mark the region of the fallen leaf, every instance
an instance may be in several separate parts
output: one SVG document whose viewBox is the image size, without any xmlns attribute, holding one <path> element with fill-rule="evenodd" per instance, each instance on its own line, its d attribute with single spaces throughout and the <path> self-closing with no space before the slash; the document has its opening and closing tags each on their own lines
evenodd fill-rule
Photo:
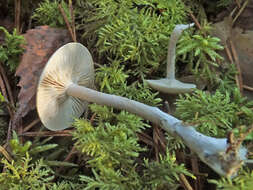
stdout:
<svg viewBox="0 0 253 190">
<path fill-rule="evenodd" d="M 42 70 L 50 57 L 58 48 L 67 43 L 71 41 L 71 39 L 67 30 L 63 29 L 52 28 L 48 26 L 40 26 L 33 29 L 28 30 L 24 35 L 26 41 L 25 50 L 20 63 L 16 71 L 15 75 L 20 77 L 20 80 L 18 84 L 21 88 L 18 97 L 18 103 L 19 107 L 16 113 L 17 114 L 15 118 L 18 119 L 18 117 L 23 117 L 31 110 L 35 109 L 36 105 L 35 99 L 36 95 L 37 84 Z"/>
<path fill-rule="evenodd" d="M 239 28 L 234 28 L 232 32 L 234 44 L 235 44 L 237 53 L 239 58 L 240 66 L 242 71 L 243 79 L 243 83 L 246 85 L 253 87 L 253 30 L 243 30 Z"/>
<path fill-rule="evenodd" d="M 221 39 L 221 43 L 225 46 L 227 41 L 230 37 L 235 47 L 238 56 L 241 72 L 242 72 L 243 84 L 249 86 L 249 87 L 253 87 L 253 29 L 251 25 L 250 25 L 246 27 L 246 23 L 245 22 L 241 22 L 242 20 L 238 18 L 240 22 L 236 23 L 234 27 L 232 27 L 231 20 L 231 18 L 227 17 L 226 17 L 220 22 L 216 23 L 213 25 L 214 29 L 212 34 L 217 37 Z M 253 99 L 253 93 L 251 92 L 246 92 L 248 93 L 244 94 Z M 243 11 L 242 16 L 247 17 L 249 13 L 248 12 L 244 13 Z M 245 9 L 245 11 L 249 9 L 253 9 L 253 7 L 249 7 L 248 9 Z M 248 19 L 249 25 L 251 22 Z M 251 28 L 252 28 L 252 29 L 248 30 L 247 28 Z M 251 14 L 253 17 L 253 12 Z M 225 53 L 222 54 L 225 55 Z"/>
<path fill-rule="evenodd" d="M 253 1 L 248 1 L 247 5 L 236 21 L 235 24 L 235 26 L 245 30 L 253 30 Z"/>
</svg>

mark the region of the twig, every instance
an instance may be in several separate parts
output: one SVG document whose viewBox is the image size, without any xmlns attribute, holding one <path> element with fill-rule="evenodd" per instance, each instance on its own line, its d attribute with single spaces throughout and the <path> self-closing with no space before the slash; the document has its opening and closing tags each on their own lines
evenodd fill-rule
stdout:
<svg viewBox="0 0 253 190">
<path fill-rule="evenodd" d="M 247 3 L 248 5 L 248 0 L 246 0 L 243 4 L 241 8 L 239 7 L 237 8 L 240 8 L 239 12 L 237 14 L 234 19 L 233 18 L 232 25 L 233 25 L 241 14 L 246 7 Z"/>
<path fill-rule="evenodd" d="M 6 75 L 6 73 L 1 63 L 0 64 L 0 71 L 2 76 L 7 89 L 7 91 L 10 102 L 14 108 L 15 102 L 14 104 L 14 99 L 12 93 L 12 92 L 8 79 Z"/>
<path fill-rule="evenodd" d="M 8 99 L 8 98 L 6 90 L 2 76 L 0 74 L 0 86 L 2 93 L 2 94 L 7 101 Z"/>
<path fill-rule="evenodd" d="M 240 66 L 238 71 L 238 64 L 236 63 L 235 63 L 237 68 L 238 72 L 238 73 L 235 77 L 237 87 L 239 88 L 241 93 L 242 93 L 243 88 L 242 90 L 241 88 L 241 83 L 242 83 L 240 79 Z M 225 47 L 225 51 L 231 64 L 234 64 L 235 60 L 234 62 L 233 57 L 227 45 Z"/>
<path fill-rule="evenodd" d="M 154 146 L 154 143 L 151 137 L 148 135 L 142 132 L 143 133 L 137 133 L 138 138 L 143 142 L 147 144 L 147 145 Z"/>
<path fill-rule="evenodd" d="M 70 24 L 66 15 L 60 3 L 59 6 L 58 6 L 61 13 L 67 26 L 69 32 L 71 36 L 73 41 L 75 41 L 74 35 Z"/>
<path fill-rule="evenodd" d="M 7 138 L 7 143 L 8 143 L 11 137 L 12 131 L 17 129 L 18 128 L 22 126 L 22 114 L 26 108 L 26 105 L 21 105 L 16 111 L 14 115 L 12 120 L 10 120 L 9 125 L 8 133 Z"/>
<path fill-rule="evenodd" d="M 20 20 L 21 6 L 21 0 L 15 0 L 15 27 L 17 31 L 17 33 L 20 33 Z"/>
<path fill-rule="evenodd" d="M 13 115 L 12 105 L 9 103 L 7 94 L 3 79 L 1 75 L 0 76 L 0 86 L 2 93 L 3 97 L 4 95 L 5 101 L 7 104 L 7 108 L 11 119 L 10 120 L 12 119 L 14 114 Z"/>
<path fill-rule="evenodd" d="M 10 114 L 12 120 L 14 114 L 15 113 L 13 113 L 15 109 L 15 105 L 14 100 L 12 93 L 12 92 L 9 82 L 4 69 L 2 66 L 2 63 L 0 63 L 0 70 L 1 76 L 1 80 L 3 80 L 4 84 L 5 88 L 6 87 L 4 91 L 5 91 L 6 102 L 8 106 L 10 111 L 9 110 Z M 6 92 L 7 89 L 7 93 Z M 6 94 L 8 93 L 8 95 Z M 10 103 L 9 101 L 10 99 Z"/>
<path fill-rule="evenodd" d="M 226 44 L 224 48 L 229 60 L 232 65 L 234 61 L 233 60 L 232 55 L 227 45 Z"/>
<path fill-rule="evenodd" d="M 199 30 L 203 29 L 202 28 L 196 17 L 190 12 L 189 13 L 190 15 L 196 25 Z"/>
<path fill-rule="evenodd" d="M 158 139 L 162 148 L 165 153 L 166 150 L 166 146 L 167 148 L 166 144 L 166 140 L 163 133 L 162 133 L 160 128 L 157 126 L 156 125 L 155 130 L 156 132 L 159 138 L 160 139 Z"/>
<path fill-rule="evenodd" d="M 90 124 L 92 125 L 94 120 L 96 116 L 96 112 L 95 114 L 94 112 L 90 119 Z"/>
<path fill-rule="evenodd" d="M 231 16 L 229 17 L 233 17 L 234 13 L 237 11 L 238 7 L 236 5 L 235 8 L 231 11 L 229 15 Z"/>
<path fill-rule="evenodd" d="M 179 176 L 180 182 L 182 186 L 185 190 L 193 190 L 193 189 L 187 179 L 184 174 L 180 173 Z M 177 148 L 176 153 L 176 158 L 177 162 L 175 163 L 180 163 L 180 161 L 183 161 L 184 163 L 185 159 L 183 158 L 184 159 L 178 159 L 180 154 L 180 158 L 181 158 L 180 152 L 179 152 Z"/>
<path fill-rule="evenodd" d="M 159 141 L 159 137 L 155 129 L 157 127 L 155 124 L 153 127 L 153 137 L 154 145 L 155 153 L 156 161 L 159 161 L 159 147 L 158 149 L 159 144 L 158 146 Z"/>
<path fill-rule="evenodd" d="M 55 136 L 53 137 L 58 136 L 72 136 L 72 134 L 73 130 L 65 130 L 61 131 L 50 131 L 34 132 L 26 132 L 20 135 L 23 136 Z"/>
<path fill-rule="evenodd" d="M 200 173 L 199 171 L 198 162 L 197 158 L 194 156 L 195 157 L 191 157 L 191 161 L 192 169 L 193 173 Z M 201 181 L 200 176 L 197 176 L 195 182 L 194 180 L 194 185 L 196 190 L 201 189 L 202 189 L 201 186 Z"/>
<path fill-rule="evenodd" d="M 187 179 L 183 174 L 179 174 L 179 177 L 182 184 L 185 190 L 193 190 L 193 189 Z"/>
<path fill-rule="evenodd" d="M 75 17 L 72 4 L 72 0 L 69 0 L 69 7 L 71 18 L 71 22 L 73 35 L 74 39 L 73 40 L 75 43 L 77 41 L 76 38 L 75 21 Z"/>
<path fill-rule="evenodd" d="M 204 173 L 196 172 L 195 174 L 192 170 L 192 174 L 195 176 L 197 176 L 206 177 L 204 178 L 208 177 L 208 173 Z"/>
<path fill-rule="evenodd" d="M 66 157 L 63 162 L 68 162 L 71 158 L 76 152 L 75 146 L 73 146 L 71 150 Z M 57 171 L 57 173 L 60 173 L 62 171 L 63 167 L 62 165 Z"/>
<path fill-rule="evenodd" d="M 76 153 L 76 150 L 74 145 L 71 150 L 67 156 L 64 160 L 64 162 L 65 162 L 69 161 L 74 153 Z"/>
<path fill-rule="evenodd" d="M 153 137 L 155 152 L 157 161 L 158 159 L 159 161 L 159 153 L 163 152 L 163 154 L 166 150 L 166 144 L 165 140 L 166 141 L 160 129 L 157 125 L 153 125 Z M 159 147 L 161 147 L 161 150 L 159 150 Z"/>
<path fill-rule="evenodd" d="M 12 132 L 12 124 L 13 120 L 10 120 L 9 123 L 8 127 L 7 138 L 6 143 L 8 147 L 8 144 L 11 138 Z"/>
<path fill-rule="evenodd" d="M 1 72 L 0 77 L 0 87 L 2 92 L 5 99 L 5 103 L 7 104 L 7 109 L 9 113 L 10 117 L 10 122 L 13 119 L 14 115 L 14 111 L 15 109 L 13 105 L 9 102 L 8 97 L 6 90 L 6 86 L 5 88 L 6 85 L 4 84 L 4 80 L 2 76 L 6 76 L 3 74 L 6 72 L 2 72 L 0 71 Z M 11 131 L 11 129 L 8 129 L 8 131 Z M 0 65 L 1 67 L 1 62 Z"/>
<path fill-rule="evenodd" d="M 102 68 L 103 66 L 101 64 L 94 62 L 94 65 L 99 67 Z"/>
<path fill-rule="evenodd" d="M 4 147 L 0 145 L 0 151 L 9 162 L 13 161 L 12 160 L 11 156 L 9 154 L 5 149 Z"/>
<path fill-rule="evenodd" d="M 29 130 L 38 123 L 40 122 L 40 119 L 38 118 L 36 119 L 29 124 L 25 127 L 24 128 L 23 133 L 28 131 Z"/>
<path fill-rule="evenodd" d="M 17 133 L 19 137 L 20 143 L 23 144 L 24 142 L 24 136 L 22 136 L 23 132 L 23 125 L 19 125 L 21 126 L 17 128 Z"/>
<path fill-rule="evenodd" d="M 238 8 L 242 7 L 241 6 L 239 1 L 238 3 L 238 0 L 235 0 L 236 3 Z"/>
<path fill-rule="evenodd" d="M 238 80 L 240 92 L 243 93 L 243 83 L 242 74 L 239 61 L 237 53 L 234 45 L 231 39 L 229 40 L 232 52 L 232 54 L 234 58 L 236 65 L 237 70 L 238 72 L 237 77 L 238 75 Z"/>
<path fill-rule="evenodd" d="M 253 87 L 247 86 L 248 85 L 243 85 L 243 88 L 250 91 L 253 91 Z"/>
</svg>

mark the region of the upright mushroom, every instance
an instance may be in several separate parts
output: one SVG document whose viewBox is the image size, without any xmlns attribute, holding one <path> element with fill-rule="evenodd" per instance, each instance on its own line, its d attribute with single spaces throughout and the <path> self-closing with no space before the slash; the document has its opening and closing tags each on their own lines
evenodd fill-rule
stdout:
<svg viewBox="0 0 253 190">
<path fill-rule="evenodd" d="M 164 78 L 157 80 L 146 80 L 150 87 L 162 92 L 172 94 L 184 93 L 192 91 L 197 86 L 194 84 L 187 83 L 179 82 L 181 81 L 175 79 L 175 69 L 176 49 L 176 44 L 180 36 L 183 31 L 184 30 L 194 25 L 194 24 L 185 25 L 183 24 L 178 24 L 180 25 L 176 25 L 171 35 L 169 42 L 167 58 L 167 63 L 166 78 Z"/>
<path fill-rule="evenodd" d="M 40 79 L 38 86 L 37 99 L 37 109 L 42 122 L 46 127 L 52 130 L 57 130 L 64 129 L 70 126 L 74 118 L 81 115 L 87 105 L 86 101 L 109 106 L 119 109 L 123 109 L 140 116 L 160 126 L 171 135 L 180 137 L 189 148 L 198 155 L 200 159 L 221 175 L 226 176 L 230 176 L 235 174 L 239 167 L 246 158 L 246 149 L 242 148 L 237 152 L 226 152 L 229 145 L 226 138 L 219 139 L 206 136 L 196 131 L 193 127 L 184 125 L 181 121 L 174 117 L 163 112 L 159 109 L 148 105 L 122 97 L 99 92 L 89 88 L 93 87 L 94 73 L 92 57 L 87 49 L 82 45 L 78 43 L 70 43 L 65 45 L 55 52 L 50 59 L 45 67 Z"/>
</svg>

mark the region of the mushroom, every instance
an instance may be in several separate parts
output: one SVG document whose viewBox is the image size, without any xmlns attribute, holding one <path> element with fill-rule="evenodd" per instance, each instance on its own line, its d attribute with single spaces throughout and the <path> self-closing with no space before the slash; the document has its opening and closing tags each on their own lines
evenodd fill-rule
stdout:
<svg viewBox="0 0 253 190">
<path fill-rule="evenodd" d="M 230 176 L 235 174 L 239 167 L 246 158 L 246 149 L 242 147 L 236 152 L 227 152 L 229 144 L 226 138 L 220 139 L 206 136 L 196 131 L 193 127 L 184 125 L 183 122 L 155 107 L 149 106 L 142 103 L 119 96 L 102 93 L 92 89 L 94 78 L 94 73 L 92 57 L 87 49 L 79 43 L 68 43 L 56 51 L 49 60 L 44 69 L 39 81 L 37 95 L 37 110 L 43 124 L 50 130 L 60 130 L 69 127 L 75 117 L 79 117 L 86 108 L 88 102 L 93 102 L 102 105 L 112 106 L 117 109 L 123 109 L 129 112 L 140 116 L 160 126 L 171 135 L 176 137 L 180 137 L 189 148 L 198 155 L 201 160 L 208 165 L 215 171 L 221 175 L 226 176 Z"/>
<path fill-rule="evenodd" d="M 146 80 L 146 81 L 150 87 L 159 91 L 166 93 L 173 94 L 184 93 L 192 91 L 196 86 L 195 84 L 183 83 L 175 79 L 175 68 L 176 48 L 176 44 L 183 30 L 184 30 L 194 25 L 194 24 L 185 25 L 183 24 L 179 24 L 181 25 L 176 25 L 171 35 L 168 48 L 167 61 L 167 69 L 166 78 L 164 78 L 157 80 Z"/>
<path fill-rule="evenodd" d="M 93 61 L 91 56 L 88 50 L 82 45 L 78 43 L 70 43 L 63 46 L 56 51 L 51 57 L 45 67 L 41 75 L 37 91 L 36 103 L 39 116 L 43 124 L 49 129 L 54 131 L 58 130 L 62 130 L 69 127 L 73 122 L 74 118 L 80 117 L 87 107 L 87 102 L 75 97 L 67 95 L 66 91 L 68 87 L 72 84 L 76 84 L 87 87 L 92 88 L 94 85 L 94 70 Z"/>
</svg>

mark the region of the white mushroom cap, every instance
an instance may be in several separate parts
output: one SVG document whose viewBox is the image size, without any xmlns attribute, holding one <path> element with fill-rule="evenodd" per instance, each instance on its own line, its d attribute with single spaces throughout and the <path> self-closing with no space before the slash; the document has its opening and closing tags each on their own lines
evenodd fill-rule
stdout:
<svg viewBox="0 0 253 190">
<path fill-rule="evenodd" d="M 94 88 L 94 66 L 91 54 L 86 47 L 79 43 L 68 43 L 57 50 L 51 57 L 45 67 L 41 75 L 38 85 L 36 103 L 37 101 L 37 110 L 42 122 L 45 126 L 47 128 L 54 131 L 58 130 L 62 130 L 69 127 L 75 118 L 80 117 L 87 107 L 87 102 L 67 95 L 66 91 L 69 85 L 74 83 L 83 86 L 90 88 Z"/>
</svg>

